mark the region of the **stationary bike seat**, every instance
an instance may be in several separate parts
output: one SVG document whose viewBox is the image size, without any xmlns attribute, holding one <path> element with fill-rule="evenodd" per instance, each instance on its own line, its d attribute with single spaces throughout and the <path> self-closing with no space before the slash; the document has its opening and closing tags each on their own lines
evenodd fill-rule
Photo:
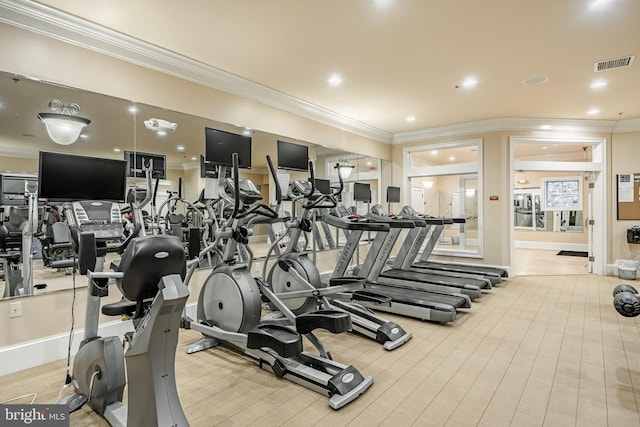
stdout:
<svg viewBox="0 0 640 427">
<path fill-rule="evenodd" d="M 109 316 L 116 316 L 131 315 L 135 313 L 137 304 L 135 301 L 131 301 L 123 297 L 121 300 L 113 303 L 103 305 L 101 308 L 102 314 Z"/>
</svg>

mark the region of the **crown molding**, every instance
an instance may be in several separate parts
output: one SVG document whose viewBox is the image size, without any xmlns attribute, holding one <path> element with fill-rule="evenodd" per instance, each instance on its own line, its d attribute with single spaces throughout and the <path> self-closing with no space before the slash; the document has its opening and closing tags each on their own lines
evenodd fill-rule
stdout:
<svg viewBox="0 0 640 427">
<path fill-rule="evenodd" d="M 121 33 L 58 10 L 29 0 L 0 0 L 0 22 L 8 24 L 52 38 L 129 62 L 253 101 L 385 143 L 390 143 L 392 139 L 391 133 L 339 114 L 327 109 L 242 78 L 217 68 Z"/>
<path fill-rule="evenodd" d="M 409 132 L 394 134 L 392 144 L 396 145 L 442 138 L 447 137 L 508 130 L 523 131 L 552 132 L 578 132 L 601 133 L 613 133 L 640 130 L 640 119 L 621 121 L 599 120 L 551 119 L 525 118 L 497 118 L 486 120 L 450 125 Z M 627 124 L 622 122 L 634 122 Z"/>
<path fill-rule="evenodd" d="M 397 145 L 446 137 L 488 132 L 497 131 L 502 129 L 502 119 L 498 118 L 479 121 L 450 125 L 443 126 L 414 131 L 393 134 L 392 144 Z"/>
<path fill-rule="evenodd" d="M 33 159 L 37 159 L 39 155 L 39 151 L 32 148 L 23 148 L 4 146 L 0 146 L 0 156 Z"/>
<path fill-rule="evenodd" d="M 623 120 L 618 121 L 614 127 L 613 133 L 620 133 L 629 132 L 640 131 L 640 118 L 635 119 L 631 119 Z"/>
</svg>

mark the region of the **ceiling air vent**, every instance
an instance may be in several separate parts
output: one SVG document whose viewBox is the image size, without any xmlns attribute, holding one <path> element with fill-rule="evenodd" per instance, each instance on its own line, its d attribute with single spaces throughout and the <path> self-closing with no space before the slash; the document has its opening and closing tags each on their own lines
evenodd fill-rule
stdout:
<svg viewBox="0 0 640 427">
<path fill-rule="evenodd" d="M 594 72 L 604 71 L 616 68 L 627 67 L 631 66 L 634 63 L 635 55 L 628 56 L 612 59 L 597 62 L 594 66 Z"/>
</svg>

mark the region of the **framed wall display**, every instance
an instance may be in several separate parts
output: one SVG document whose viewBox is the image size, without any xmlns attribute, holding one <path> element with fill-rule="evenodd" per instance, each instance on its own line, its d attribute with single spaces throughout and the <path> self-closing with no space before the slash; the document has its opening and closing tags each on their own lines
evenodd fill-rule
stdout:
<svg viewBox="0 0 640 427">
<path fill-rule="evenodd" d="M 541 210 L 546 211 L 562 211 L 569 210 L 573 211 L 582 210 L 583 200 L 582 177 L 578 176 L 566 177 L 542 178 L 541 182 L 541 187 L 542 205 Z"/>
<path fill-rule="evenodd" d="M 640 173 L 636 173 L 634 174 L 621 174 L 617 175 L 617 184 L 616 188 L 617 192 L 617 220 L 640 220 Z"/>
</svg>

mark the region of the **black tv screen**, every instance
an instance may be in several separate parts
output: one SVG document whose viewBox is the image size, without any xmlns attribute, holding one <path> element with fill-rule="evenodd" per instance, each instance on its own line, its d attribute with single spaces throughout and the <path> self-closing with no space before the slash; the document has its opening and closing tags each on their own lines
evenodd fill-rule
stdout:
<svg viewBox="0 0 640 427">
<path fill-rule="evenodd" d="M 124 202 L 125 198 L 127 162 L 122 160 L 107 159 L 46 152 L 40 151 L 39 158 L 38 191 L 40 198 L 45 198 L 51 201 L 65 201 L 98 200 L 118 202 Z"/>
<path fill-rule="evenodd" d="M 390 203 L 400 203 L 400 188 L 398 187 L 393 187 L 389 186 L 388 188 L 387 186 L 387 202 Z"/>
<path fill-rule="evenodd" d="M 166 155 L 146 153 L 131 151 L 124 151 L 124 160 L 127 161 L 127 177 L 133 177 L 144 178 L 145 174 L 143 171 L 143 165 L 148 164 L 150 161 L 152 164 L 152 178 L 166 179 Z"/>
<path fill-rule="evenodd" d="M 315 179 L 315 186 L 318 191 L 325 195 L 329 195 L 331 194 L 330 181 L 331 180 L 321 179 Z"/>
<path fill-rule="evenodd" d="M 356 201 L 371 202 L 371 192 L 369 184 L 361 183 L 354 183 L 354 200 Z"/>
<path fill-rule="evenodd" d="M 278 167 L 280 169 L 299 171 L 308 171 L 308 147 L 303 145 L 277 140 L 277 145 Z"/>
<path fill-rule="evenodd" d="M 205 128 L 205 161 L 213 165 L 232 166 L 232 154 L 238 152 L 239 168 L 251 169 L 251 148 L 252 138 L 249 136 L 245 136 L 210 128 Z"/>
</svg>

